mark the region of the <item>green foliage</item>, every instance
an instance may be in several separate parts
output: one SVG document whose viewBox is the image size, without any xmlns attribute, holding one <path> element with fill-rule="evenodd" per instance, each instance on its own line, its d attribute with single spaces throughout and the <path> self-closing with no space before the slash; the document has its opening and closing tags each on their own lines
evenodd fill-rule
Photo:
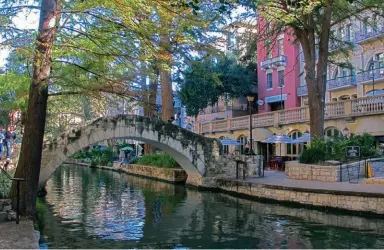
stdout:
<svg viewBox="0 0 384 250">
<path fill-rule="evenodd" d="M 134 164 L 152 166 L 162 168 L 180 168 L 179 164 L 170 156 L 166 154 L 146 154 L 148 155 L 144 155 L 136 160 Z"/>
<path fill-rule="evenodd" d="M 314 147 L 310 147 L 310 148 L 305 149 L 300 157 L 300 163 L 309 164 L 313 164 L 325 161 L 326 156 L 325 155 L 325 151 L 324 151 L 319 148 Z"/>
<path fill-rule="evenodd" d="M 0 172 L 0 199 L 3 199 L 8 197 L 12 183 L 12 181 L 6 177 L 3 173 Z M 12 177 L 14 173 L 12 172 L 8 172 Z"/>
<path fill-rule="evenodd" d="M 254 67 L 250 67 L 239 64 L 234 58 L 226 57 L 217 59 L 219 60 L 215 63 L 213 58 L 209 58 L 201 61 L 197 61 L 193 62 L 184 75 L 184 80 L 181 82 L 178 94 L 182 103 L 185 105 L 187 114 L 191 116 L 196 116 L 205 108 L 216 103 L 221 95 L 222 95 L 226 92 L 230 94 L 231 97 L 237 97 L 247 95 L 256 84 L 256 80 L 257 76 Z"/>
<path fill-rule="evenodd" d="M 356 135 L 352 134 L 349 138 L 341 137 L 336 137 L 321 141 L 320 139 L 313 139 L 312 143 L 308 145 L 300 157 L 300 163 L 318 163 L 327 160 L 333 160 L 342 161 L 346 160 L 346 146 L 360 146 L 360 153 L 362 158 L 375 156 L 379 154 L 378 150 L 375 147 L 375 141 L 374 136 L 367 133 L 362 134 L 364 135 Z M 317 152 L 320 155 L 316 155 Z"/>
<path fill-rule="evenodd" d="M 111 148 L 107 146 L 106 150 L 100 150 L 100 148 L 95 147 L 97 148 L 92 148 L 91 150 L 83 152 L 84 151 L 77 152 L 73 154 L 71 158 L 76 159 L 82 159 L 80 160 L 90 159 L 90 162 L 91 166 L 109 166 L 110 163 L 111 165 L 112 157 L 113 153 Z"/>
</svg>

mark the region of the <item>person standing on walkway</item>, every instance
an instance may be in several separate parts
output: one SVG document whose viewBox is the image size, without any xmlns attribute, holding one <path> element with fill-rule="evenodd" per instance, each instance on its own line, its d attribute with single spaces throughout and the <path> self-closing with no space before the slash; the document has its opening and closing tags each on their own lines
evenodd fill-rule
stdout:
<svg viewBox="0 0 384 250">
<path fill-rule="evenodd" d="M 4 133 L 3 128 L 0 128 L 0 159 L 1 161 L 4 151 L 5 137 Z"/>
<path fill-rule="evenodd" d="M 13 142 L 16 138 L 16 134 L 13 132 L 11 128 L 9 128 L 7 132 L 5 134 L 5 142 L 7 149 L 6 161 L 10 161 L 10 159 L 12 152 L 12 148 Z"/>
</svg>

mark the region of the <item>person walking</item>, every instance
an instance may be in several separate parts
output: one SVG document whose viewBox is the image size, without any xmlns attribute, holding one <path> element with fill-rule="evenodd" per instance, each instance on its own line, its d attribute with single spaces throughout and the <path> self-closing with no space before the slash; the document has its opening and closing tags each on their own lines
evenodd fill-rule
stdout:
<svg viewBox="0 0 384 250">
<path fill-rule="evenodd" d="M 6 161 L 10 161 L 10 159 L 12 152 L 12 148 L 13 142 L 16 138 L 16 134 L 13 132 L 11 128 L 9 128 L 7 132 L 5 134 L 5 144 L 7 149 L 6 160 Z"/>
<path fill-rule="evenodd" d="M 3 128 L 0 128 L 0 160 L 2 159 L 4 151 L 5 137 L 4 133 Z"/>
</svg>

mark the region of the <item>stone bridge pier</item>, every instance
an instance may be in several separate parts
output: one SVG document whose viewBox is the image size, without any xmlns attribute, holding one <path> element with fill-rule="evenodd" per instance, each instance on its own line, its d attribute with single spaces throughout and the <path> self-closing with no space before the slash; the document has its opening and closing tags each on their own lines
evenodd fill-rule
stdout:
<svg viewBox="0 0 384 250">
<path fill-rule="evenodd" d="M 225 174 L 225 169 L 219 170 L 221 158 L 220 153 L 221 145 L 219 140 L 205 137 L 191 132 L 169 123 L 146 117 L 127 115 L 121 115 L 117 116 L 107 117 L 100 118 L 80 127 L 76 127 L 66 132 L 61 134 L 58 138 L 44 144 L 42 155 L 42 162 L 39 181 L 39 188 L 42 189 L 49 178 L 58 167 L 75 153 L 89 146 L 104 140 L 120 138 L 127 138 L 151 144 L 172 156 L 188 174 L 187 184 L 199 187 L 213 187 L 215 182 L 213 180 L 219 175 Z"/>
</svg>

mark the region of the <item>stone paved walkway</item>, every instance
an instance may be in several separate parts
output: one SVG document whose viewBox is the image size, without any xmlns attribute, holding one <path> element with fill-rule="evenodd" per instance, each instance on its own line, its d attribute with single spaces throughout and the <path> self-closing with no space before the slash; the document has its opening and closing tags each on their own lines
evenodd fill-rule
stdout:
<svg viewBox="0 0 384 250">
<path fill-rule="evenodd" d="M 13 221 L 0 223 L 0 249 L 37 249 L 39 248 L 37 236 L 36 237 L 35 233 L 32 220 L 22 220 L 18 225 Z"/>
<path fill-rule="evenodd" d="M 269 185 L 280 186 L 284 187 L 297 188 L 317 190 L 335 191 L 339 191 L 359 193 L 364 193 L 384 195 L 384 185 L 366 184 L 360 183 L 354 184 L 347 182 L 324 182 L 318 181 L 300 180 L 296 180 L 287 178 L 284 172 L 265 171 L 265 178 L 246 178 L 245 182 L 257 183 Z"/>
</svg>

